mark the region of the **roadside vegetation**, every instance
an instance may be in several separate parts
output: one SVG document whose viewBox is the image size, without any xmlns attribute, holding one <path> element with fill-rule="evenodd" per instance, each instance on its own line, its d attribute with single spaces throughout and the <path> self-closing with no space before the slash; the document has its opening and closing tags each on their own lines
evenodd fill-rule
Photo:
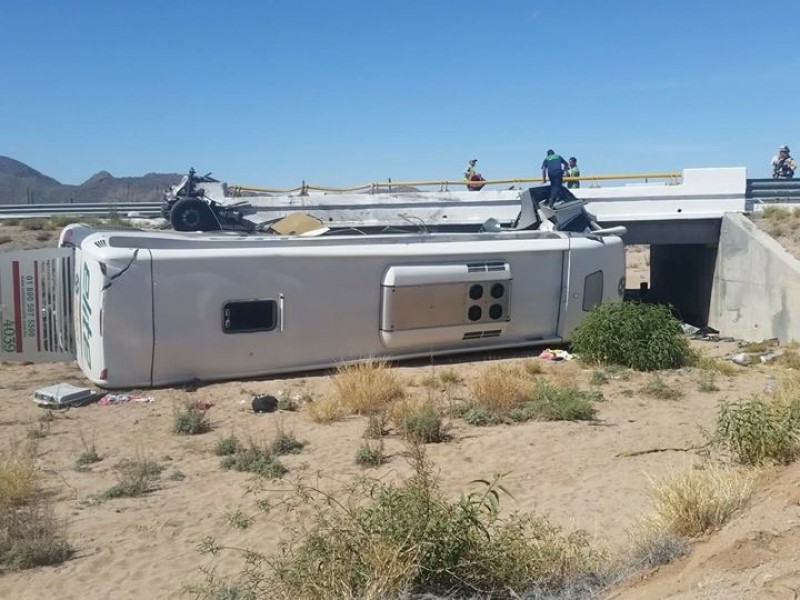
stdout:
<svg viewBox="0 0 800 600">
<path fill-rule="evenodd" d="M 592 310 L 575 330 L 572 339 L 572 349 L 588 364 L 617 365 L 628 367 L 641 371 L 650 371 L 679 368 L 694 363 L 695 357 L 678 321 L 666 306 L 636 302 L 602 304 Z"/>
<path fill-rule="evenodd" d="M 11 443 L 0 456 L 0 571 L 23 569 L 58 564 L 72 557 L 73 550 L 67 539 L 65 523 L 55 515 L 51 498 L 42 491 L 39 472 L 36 466 L 36 445 L 30 443 L 26 445 Z"/>
<path fill-rule="evenodd" d="M 559 385 L 531 377 L 526 370 L 502 366 L 492 366 L 483 371 L 471 388 L 471 400 L 461 406 L 459 412 L 464 421 L 473 425 L 490 425 L 538 420 L 554 421 L 559 420 L 592 420 L 596 412 L 594 401 L 598 399 L 598 395 L 571 385 Z"/>
<path fill-rule="evenodd" d="M 244 550 L 248 566 L 237 581 L 220 577 L 208 570 L 205 581 L 188 589 L 193 597 L 203 599 L 265 597 L 304 600 L 323 598 L 395 598 L 407 593 L 428 593 L 460 596 L 513 597 L 529 590 L 548 595 L 576 589 L 598 589 L 606 579 L 607 553 L 592 544 L 585 531 L 564 531 L 544 517 L 529 515 L 501 515 L 500 504 L 505 493 L 500 479 L 478 480 L 455 501 L 444 499 L 434 470 L 420 445 L 412 445 L 409 453 L 414 473 L 407 479 L 395 484 L 380 480 L 362 480 L 337 500 L 322 491 L 304 488 L 301 499 L 308 507 L 309 520 L 275 558 Z M 202 546 L 213 555 L 229 550 L 208 537 Z"/>
</svg>

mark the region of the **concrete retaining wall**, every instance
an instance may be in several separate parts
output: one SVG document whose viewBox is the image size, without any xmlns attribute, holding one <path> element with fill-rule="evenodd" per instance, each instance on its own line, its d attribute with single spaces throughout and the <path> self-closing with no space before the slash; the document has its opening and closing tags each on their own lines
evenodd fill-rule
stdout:
<svg viewBox="0 0 800 600">
<path fill-rule="evenodd" d="M 722 220 L 711 298 L 709 325 L 719 330 L 722 334 L 750 341 L 778 338 L 782 342 L 793 340 L 800 341 L 800 262 L 768 235 L 760 230 L 745 215 L 729 213 Z"/>
</svg>

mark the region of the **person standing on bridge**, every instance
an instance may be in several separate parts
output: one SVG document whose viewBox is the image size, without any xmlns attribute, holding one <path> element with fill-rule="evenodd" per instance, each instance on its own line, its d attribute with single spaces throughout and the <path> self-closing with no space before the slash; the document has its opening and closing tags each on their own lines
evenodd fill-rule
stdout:
<svg viewBox="0 0 800 600">
<path fill-rule="evenodd" d="M 464 177 L 465 181 L 478 182 L 486 181 L 481 174 L 477 172 L 476 165 L 478 159 L 470 159 L 464 173 Z M 478 191 L 482 189 L 485 184 L 468 184 L 467 187 L 469 191 Z"/>
<path fill-rule="evenodd" d="M 577 159 L 574 157 L 570 157 L 568 160 L 568 168 L 566 172 L 566 176 L 571 178 L 576 177 L 580 177 L 580 170 L 577 164 Z M 580 188 L 580 180 L 574 181 L 567 181 L 567 187 L 571 189 Z"/>
<path fill-rule="evenodd" d="M 797 161 L 790 156 L 790 150 L 788 146 L 781 146 L 777 155 L 772 160 L 773 174 L 773 178 L 778 179 L 793 179 L 797 166 Z"/>
<path fill-rule="evenodd" d="M 542 182 L 545 183 L 549 177 L 551 187 L 550 191 L 549 204 L 552 208 L 557 198 L 560 190 L 562 186 L 564 173 L 569 166 L 565 160 L 551 149 L 548 149 L 547 154 L 542 164 Z"/>
</svg>

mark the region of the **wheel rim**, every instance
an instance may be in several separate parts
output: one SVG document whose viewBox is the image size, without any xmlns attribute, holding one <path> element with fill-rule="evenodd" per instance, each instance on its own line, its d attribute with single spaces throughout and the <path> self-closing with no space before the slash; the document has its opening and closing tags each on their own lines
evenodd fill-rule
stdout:
<svg viewBox="0 0 800 600">
<path fill-rule="evenodd" d="M 181 216 L 181 221 L 184 226 L 191 228 L 198 228 L 201 222 L 201 217 L 199 211 L 195 209 L 189 209 L 185 210 Z"/>
</svg>

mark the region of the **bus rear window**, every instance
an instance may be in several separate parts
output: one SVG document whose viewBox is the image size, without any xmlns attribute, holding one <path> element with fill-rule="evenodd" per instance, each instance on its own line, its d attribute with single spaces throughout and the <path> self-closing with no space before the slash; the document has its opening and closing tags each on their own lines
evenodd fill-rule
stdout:
<svg viewBox="0 0 800 600">
<path fill-rule="evenodd" d="M 587 312 L 597 305 L 601 303 L 603 295 L 603 270 L 598 270 L 586 276 L 584 284 L 583 303 L 582 309 Z"/>
<path fill-rule="evenodd" d="M 224 333 L 238 333 L 264 331 L 270 331 L 276 329 L 277 319 L 277 303 L 273 300 L 248 300 L 246 301 L 231 301 L 223 304 L 223 320 L 222 325 Z"/>
</svg>

